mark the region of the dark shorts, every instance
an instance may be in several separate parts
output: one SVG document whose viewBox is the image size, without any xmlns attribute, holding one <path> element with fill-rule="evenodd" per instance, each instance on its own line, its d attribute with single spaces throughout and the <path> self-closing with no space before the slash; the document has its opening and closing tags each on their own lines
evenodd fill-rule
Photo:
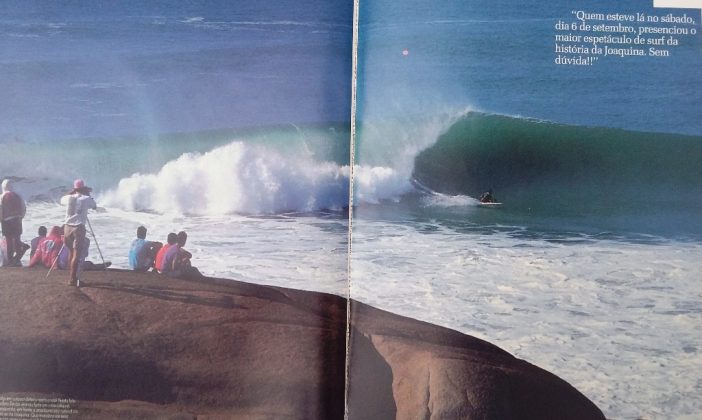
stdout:
<svg viewBox="0 0 702 420">
<path fill-rule="evenodd" d="M 20 237 L 22 233 L 22 219 L 18 218 L 17 218 L 1 222 L 2 235 L 6 237 Z"/>
<path fill-rule="evenodd" d="M 86 237 L 86 231 L 84 225 L 73 226 L 69 225 L 64 225 L 64 243 L 67 248 L 72 249 L 79 249 L 81 245 L 85 241 Z"/>
</svg>

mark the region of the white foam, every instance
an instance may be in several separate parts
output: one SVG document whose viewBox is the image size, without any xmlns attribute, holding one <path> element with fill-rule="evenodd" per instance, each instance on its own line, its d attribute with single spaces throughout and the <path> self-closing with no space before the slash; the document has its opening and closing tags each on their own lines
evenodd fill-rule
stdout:
<svg viewBox="0 0 702 420">
<path fill-rule="evenodd" d="M 100 199 L 105 205 L 130 210 L 148 210 L 164 214 L 221 215 L 234 213 L 253 214 L 312 211 L 322 209 L 341 209 L 348 204 L 348 167 L 329 162 L 318 162 L 306 153 L 287 153 L 267 147 L 236 141 L 203 154 L 187 153 L 163 166 L 157 174 L 136 174 L 121 180 L 116 188 L 105 193 Z"/>
<path fill-rule="evenodd" d="M 357 202 L 364 203 L 376 204 L 383 200 L 388 200 L 397 201 L 403 195 L 412 190 L 412 186 L 404 173 L 398 171 L 390 167 L 384 166 L 360 166 L 356 165 L 354 169 L 354 181 L 355 199 Z"/>
<path fill-rule="evenodd" d="M 558 244 L 538 239 L 525 240 L 504 234 L 460 234 L 440 226 L 430 234 L 410 226 L 358 218 L 354 222 L 352 269 L 352 297 L 393 312 L 445 326 L 485 339 L 567 380 L 602 408 L 608 418 L 677 418 L 702 414 L 702 384 L 697 373 L 702 370 L 702 338 L 697 331 L 702 318 L 699 288 L 701 244 L 666 242 L 653 245 L 608 241 L 589 243 Z M 362 217 L 363 208 L 356 215 Z"/>
<path fill-rule="evenodd" d="M 476 199 L 469 196 L 461 195 L 434 194 L 422 197 L 422 201 L 425 206 L 440 207 L 458 207 L 477 206 L 480 202 Z"/>
</svg>

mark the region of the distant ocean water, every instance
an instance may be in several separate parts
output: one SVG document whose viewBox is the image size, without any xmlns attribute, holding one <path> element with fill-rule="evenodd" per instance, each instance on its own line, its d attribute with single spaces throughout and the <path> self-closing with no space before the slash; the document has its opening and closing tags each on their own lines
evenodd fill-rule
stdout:
<svg viewBox="0 0 702 420">
<path fill-rule="evenodd" d="M 600 60 L 588 69 L 554 64 L 554 26 L 558 19 L 572 19 L 571 11 L 668 13 L 672 10 L 653 9 L 650 1 L 603 2 L 518 2 L 494 1 L 426 3 L 421 1 L 361 3 L 360 22 L 356 174 L 351 271 L 351 294 L 366 303 L 479 336 L 566 379 L 601 407 L 608 418 L 698 418 L 702 412 L 697 396 L 702 390 L 697 373 L 702 366 L 702 340 L 695 330 L 702 317 L 699 278 L 702 243 L 702 178 L 698 162 L 702 154 L 702 88 L 697 69 L 702 62 L 699 35 L 689 38 L 666 59 L 641 58 Z M 482 208 L 476 198 L 491 187 L 502 207 Z M 674 10 L 699 17 L 699 11 Z"/>
<path fill-rule="evenodd" d="M 135 135 L 149 139 L 165 133 L 198 132 L 206 130 L 349 120 L 350 106 L 347 100 L 350 90 L 351 6 L 335 2 L 312 1 L 232 4 L 226 1 L 172 2 L 167 1 L 104 3 L 96 5 L 81 1 L 62 3 L 27 0 L 1 2 L 0 7 L 0 75 L 0 88 L 5 94 L 3 111 L 0 115 L 0 141 L 54 141 L 69 138 L 110 138 Z"/>
</svg>

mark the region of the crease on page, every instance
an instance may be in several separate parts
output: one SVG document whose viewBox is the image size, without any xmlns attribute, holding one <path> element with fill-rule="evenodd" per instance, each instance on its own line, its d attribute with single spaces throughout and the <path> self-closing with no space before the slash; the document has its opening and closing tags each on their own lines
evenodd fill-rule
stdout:
<svg viewBox="0 0 702 420">
<path fill-rule="evenodd" d="M 359 0 L 354 0 L 353 23 L 352 56 L 351 89 L 351 121 L 350 132 L 349 189 L 348 222 L 347 249 L 347 294 L 346 311 L 347 315 L 346 322 L 346 336 L 344 392 L 344 418 L 348 420 L 349 412 L 349 394 L 348 396 L 350 373 L 350 353 L 351 323 L 351 266 L 352 244 L 353 218 L 353 209 L 355 154 L 356 122 L 357 67 L 359 8 Z"/>
</svg>

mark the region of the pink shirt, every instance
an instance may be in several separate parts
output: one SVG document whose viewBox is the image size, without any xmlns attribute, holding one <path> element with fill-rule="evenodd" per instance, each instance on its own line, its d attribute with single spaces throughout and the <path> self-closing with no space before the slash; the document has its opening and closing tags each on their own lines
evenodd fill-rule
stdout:
<svg viewBox="0 0 702 420">
<path fill-rule="evenodd" d="M 175 245 L 170 246 L 165 253 L 162 264 L 162 268 L 161 272 L 167 273 L 173 271 L 173 263 L 175 259 L 176 259 L 178 255 L 181 247 L 177 244 L 173 244 Z"/>
</svg>

